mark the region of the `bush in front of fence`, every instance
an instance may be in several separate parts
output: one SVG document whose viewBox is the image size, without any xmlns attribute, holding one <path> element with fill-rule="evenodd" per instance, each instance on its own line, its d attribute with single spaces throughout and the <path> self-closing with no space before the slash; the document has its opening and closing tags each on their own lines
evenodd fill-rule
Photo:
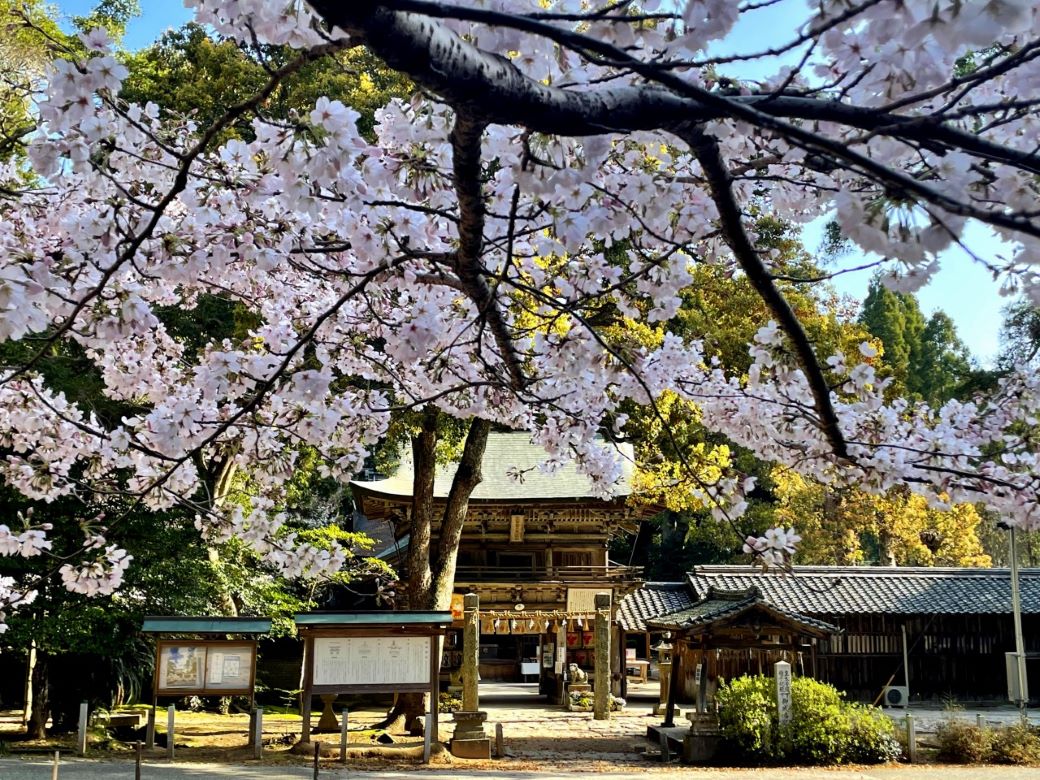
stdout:
<svg viewBox="0 0 1040 780">
<path fill-rule="evenodd" d="M 1021 723 L 992 727 L 983 726 L 949 717 L 937 727 L 938 761 L 963 764 L 986 763 L 1024 765 L 1040 764 L 1040 728 Z"/>
<path fill-rule="evenodd" d="M 792 705 L 791 720 L 782 726 L 779 722 L 774 679 L 760 675 L 743 677 L 727 682 L 722 682 L 716 695 L 722 741 L 722 755 L 757 764 L 795 763 L 817 765 L 859 763 L 881 763 L 898 759 L 901 753 L 892 722 L 877 708 L 849 702 L 834 687 L 809 678 L 794 678 L 791 688 Z"/>
</svg>

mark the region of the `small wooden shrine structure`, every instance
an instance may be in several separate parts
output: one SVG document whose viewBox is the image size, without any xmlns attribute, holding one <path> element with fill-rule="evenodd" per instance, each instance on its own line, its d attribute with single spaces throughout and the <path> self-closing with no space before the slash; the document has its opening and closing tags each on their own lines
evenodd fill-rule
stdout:
<svg viewBox="0 0 1040 780">
<path fill-rule="evenodd" d="M 772 670 L 776 661 L 786 661 L 796 668 L 804 647 L 812 648 L 812 641 L 840 633 L 840 629 L 829 623 L 792 612 L 768 601 L 756 587 L 741 590 L 709 589 L 704 596 L 686 608 L 646 622 L 652 630 L 672 632 L 674 645 L 665 724 L 672 727 L 676 702 L 683 692 L 683 680 L 690 670 L 694 671 L 695 697 L 698 712 L 708 711 L 719 678 L 732 678 L 737 666 L 745 666 L 749 657 L 757 656 L 761 672 Z"/>
</svg>

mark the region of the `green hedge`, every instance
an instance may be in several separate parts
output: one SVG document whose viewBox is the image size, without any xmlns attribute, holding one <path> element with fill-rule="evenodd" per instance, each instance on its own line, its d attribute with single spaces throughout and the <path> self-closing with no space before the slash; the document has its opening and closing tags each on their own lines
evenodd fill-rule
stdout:
<svg viewBox="0 0 1040 780">
<path fill-rule="evenodd" d="M 877 708 L 849 702 L 832 686 L 807 678 L 795 678 L 792 682 L 792 720 L 783 726 L 779 724 L 774 679 L 760 675 L 743 677 L 721 684 L 716 696 L 724 751 L 744 762 L 767 764 L 781 762 L 807 764 L 880 763 L 898 759 L 902 751 L 895 737 L 894 724 Z"/>
</svg>

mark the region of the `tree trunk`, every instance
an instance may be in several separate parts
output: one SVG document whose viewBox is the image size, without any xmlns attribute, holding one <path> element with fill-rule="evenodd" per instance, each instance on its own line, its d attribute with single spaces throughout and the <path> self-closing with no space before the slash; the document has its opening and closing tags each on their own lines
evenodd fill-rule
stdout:
<svg viewBox="0 0 1040 780">
<path fill-rule="evenodd" d="M 467 434 L 462 457 L 456 471 L 443 512 L 436 560 L 431 560 L 432 521 L 434 516 L 434 479 L 436 467 L 435 450 L 437 439 L 437 410 L 427 410 L 420 435 L 413 440 L 413 465 L 414 471 L 411 534 L 408 559 L 409 575 L 407 586 L 408 605 L 411 609 L 446 610 L 450 608 L 459 545 L 470 496 L 482 479 L 481 466 L 491 423 L 474 418 Z M 399 694 L 390 714 L 376 728 L 403 729 L 414 736 L 422 733 L 422 716 L 438 702 L 427 703 L 424 693 Z"/>
<path fill-rule="evenodd" d="M 437 559 L 433 564 L 434 578 L 429 608 L 439 610 L 450 608 L 459 548 L 470 497 L 482 480 L 482 463 L 490 428 L 489 421 L 477 418 L 471 422 L 464 448 L 446 503 L 442 519 Z"/>
<path fill-rule="evenodd" d="M 49 684 L 49 656 L 45 653 L 38 650 L 31 680 L 32 696 L 30 713 L 26 728 L 26 739 L 46 739 L 46 726 L 50 713 Z"/>
<path fill-rule="evenodd" d="M 421 430 L 412 442 L 413 460 L 413 483 L 408 565 L 407 600 L 410 609 L 431 609 L 430 592 L 432 579 L 430 553 L 434 512 L 434 490 L 439 411 L 431 406 L 424 411 Z"/>
</svg>

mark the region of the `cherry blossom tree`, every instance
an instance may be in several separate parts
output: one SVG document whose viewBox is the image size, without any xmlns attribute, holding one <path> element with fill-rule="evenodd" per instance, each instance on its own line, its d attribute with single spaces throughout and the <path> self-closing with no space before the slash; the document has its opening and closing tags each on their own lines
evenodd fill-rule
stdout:
<svg viewBox="0 0 1040 780">
<path fill-rule="evenodd" d="M 1022 528 L 1040 525 L 1036 454 L 1028 436 L 1040 399 L 1036 375 L 1013 371 L 990 398 L 935 407 L 885 399 L 868 344 L 852 355 L 820 355 L 777 284 L 776 270 L 753 228 L 762 212 L 799 225 L 831 214 L 852 243 L 885 259 L 885 280 L 898 290 L 925 284 L 971 219 L 986 224 L 1014 247 L 1007 260 L 983 257 L 1011 290 L 1040 299 L 1037 140 L 1040 15 L 1027 0 L 821 0 L 768 50 L 718 56 L 713 46 L 772 2 L 581 0 L 392 1 L 190 0 L 199 22 L 247 44 L 270 43 L 299 48 L 299 58 L 270 71 L 266 85 L 207 126 L 118 98 L 125 73 L 102 31 L 83 36 L 91 56 L 57 61 L 49 74 L 28 153 L 38 185 L 0 201 L 0 339 L 33 348 L 0 375 L 0 473 L 14 488 L 39 501 L 90 490 L 127 493 L 154 510 L 187 501 L 208 541 L 241 537 L 288 575 L 320 575 L 341 567 L 344 554 L 301 544 L 283 528 L 279 499 L 301 445 L 320 449 L 332 476 L 351 478 L 399 410 L 426 409 L 525 430 L 547 451 L 546 469 L 573 458 L 606 496 L 621 475 L 620 455 L 596 434 L 625 435 L 625 402 L 650 405 L 665 391 L 698 405 L 706 425 L 760 456 L 832 486 L 854 485 L 876 494 L 902 484 L 934 503 L 978 501 Z M 751 343 L 748 374 L 735 377 L 705 358 L 698 340 L 667 330 L 656 345 L 604 340 L 595 318 L 609 303 L 614 316 L 668 324 L 697 263 L 723 264 L 746 277 L 772 314 Z M 393 101 L 378 113 L 374 142 L 358 132 L 354 110 L 322 97 L 307 116 L 273 120 L 263 107 L 282 81 L 312 60 L 361 44 L 418 85 L 411 102 Z M 250 307 L 258 323 L 245 340 L 213 340 L 190 360 L 156 315 L 160 306 L 190 309 L 201 296 L 215 293 Z M 47 352 L 71 341 L 92 358 L 110 395 L 137 411 L 112 424 L 53 390 L 38 369 Z M 68 588 L 103 592 L 117 586 L 127 558 L 93 530 L 81 558 L 62 566 Z M 754 481 L 729 471 L 692 482 L 690 491 L 719 517 L 738 518 Z M 247 470 L 259 493 L 248 506 L 221 503 L 204 472 L 209 461 Z M 19 556 L 47 552 L 46 528 L 0 525 L 0 552 Z M 746 544 L 768 564 L 783 564 L 798 538 L 795 530 L 774 529 Z M 719 78 L 729 64 L 778 56 L 789 63 L 757 83 Z M 249 118 L 255 138 L 216 143 L 226 126 Z M 0 605 L 32 597 L 21 583 L 0 582 Z"/>
</svg>

